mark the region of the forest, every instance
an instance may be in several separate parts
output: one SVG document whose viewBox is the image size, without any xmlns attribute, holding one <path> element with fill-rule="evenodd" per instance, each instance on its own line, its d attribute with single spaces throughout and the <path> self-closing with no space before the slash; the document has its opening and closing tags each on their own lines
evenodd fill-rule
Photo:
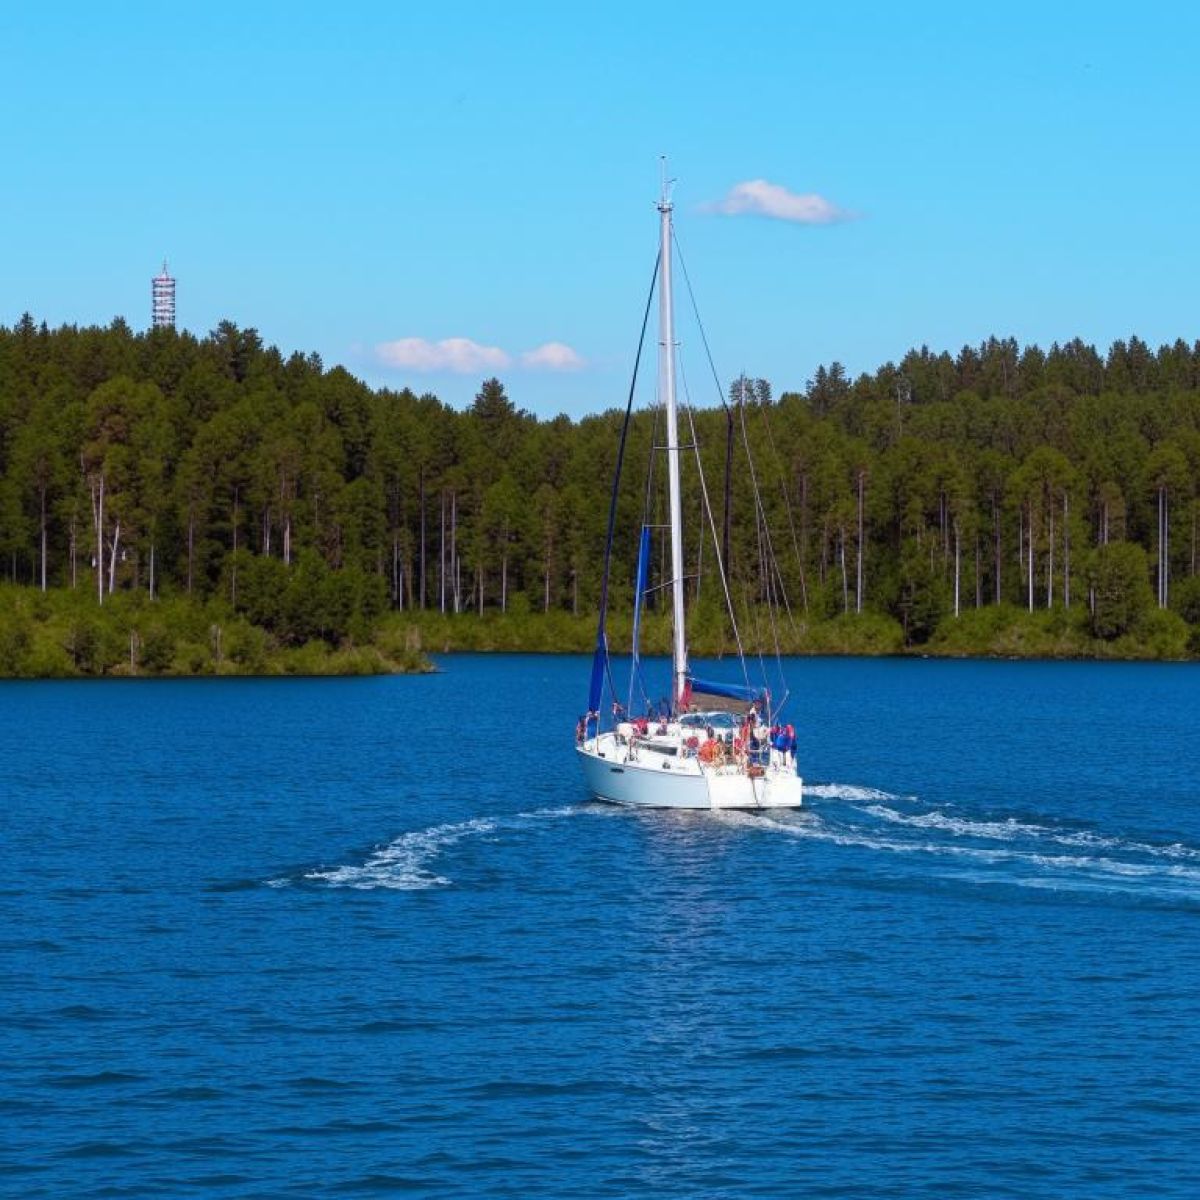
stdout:
<svg viewBox="0 0 1200 1200">
<path fill-rule="evenodd" d="M 314 354 L 285 357 L 251 329 L 224 322 L 204 338 L 166 328 L 135 333 L 121 318 L 104 327 L 50 329 L 27 316 L 0 331 L 0 636 L 0 674 L 261 669 L 278 653 L 312 669 L 317 649 L 390 648 L 348 669 L 387 669 L 421 648 L 588 648 L 600 590 L 611 484 L 624 414 L 623 395 L 609 411 L 580 419 L 539 419 L 521 409 L 498 379 L 485 380 L 464 412 L 414 390 L 374 389 Z M 684 474 L 689 593 L 707 615 L 692 632 L 698 654 L 729 649 L 711 566 L 724 557 L 735 607 L 748 622 L 771 600 L 782 609 L 781 648 L 794 651 L 1028 654 L 1175 658 L 1200 655 L 1200 342 L 1151 347 L 1135 336 L 1101 351 L 1078 340 L 1044 349 L 995 338 L 952 355 L 921 348 L 853 380 L 838 362 L 818 369 L 803 390 L 775 393 L 767 380 L 740 378 L 691 414 L 713 519 L 707 517 L 697 471 Z M 662 438 L 654 410 L 635 408 L 620 492 L 611 597 L 619 628 L 630 608 L 637 527 L 663 520 L 646 468 Z M 658 533 L 648 593 L 652 609 L 668 573 L 664 533 Z M 666 648 L 664 613 L 648 613 L 649 648 Z M 154 655 L 147 628 L 167 639 Z"/>
</svg>

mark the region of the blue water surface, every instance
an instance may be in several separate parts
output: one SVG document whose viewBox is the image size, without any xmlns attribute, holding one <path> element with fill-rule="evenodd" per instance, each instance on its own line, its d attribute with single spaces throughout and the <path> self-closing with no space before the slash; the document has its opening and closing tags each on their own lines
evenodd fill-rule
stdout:
<svg viewBox="0 0 1200 1200">
<path fill-rule="evenodd" d="M 1200 1193 L 1200 741 L 1200 671 L 1192 666 L 825 660 L 789 664 L 808 808 L 781 815 L 634 813 L 588 802 L 573 758 L 572 731 L 586 692 L 588 662 L 577 658 L 460 655 L 429 678 L 0 683 L 0 1193 L 23 1197 L 231 1196 L 1194 1197 Z"/>
</svg>

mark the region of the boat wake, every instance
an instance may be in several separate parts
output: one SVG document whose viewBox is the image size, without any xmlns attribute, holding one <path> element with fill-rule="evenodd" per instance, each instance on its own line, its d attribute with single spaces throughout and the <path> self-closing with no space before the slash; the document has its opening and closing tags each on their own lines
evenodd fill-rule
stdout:
<svg viewBox="0 0 1200 1200">
<path fill-rule="evenodd" d="M 887 857 L 884 862 L 865 863 L 868 872 L 885 879 L 913 872 L 972 882 L 1071 892 L 1115 892 L 1151 899 L 1200 903 L 1200 848 L 1179 842 L 1158 844 L 1097 829 L 986 814 L 964 814 L 951 804 L 933 808 L 915 796 L 902 796 L 867 787 L 831 783 L 806 786 L 804 810 L 670 814 L 693 837 L 703 827 L 761 831 Z M 462 820 L 403 832 L 354 863 L 306 868 L 266 882 L 273 887 L 417 891 L 451 886 L 455 849 L 534 831 L 540 824 L 583 814 L 619 817 L 634 815 L 630 810 L 594 802 Z M 640 811 L 636 816 L 661 828 L 666 814 Z"/>
<path fill-rule="evenodd" d="M 410 891 L 449 886 L 453 881 L 435 869 L 436 860 L 463 840 L 494 837 L 530 824 L 572 815 L 583 810 L 578 805 L 534 810 L 501 817 L 477 818 L 455 823 L 441 824 L 403 833 L 390 842 L 377 848 L 361 863 L 309 869 L 291 875 L 268 880 L 268 886 L 281 887 L 297 885 L 364 890 L 383 889 Z"/>
<path fill-rule="evenodd" d="M 865 787 L 826 783 L 805 788 L 805 798 L 817 802 L 796 814 L 723 814 L 726 819 L 796 837 L 887 854 L 937 861 L 945 875 L 981 882 L 1002 882 L 1028 888 L 1070 891 L 1116 891 L 1147 896 L 1200 902 L 1200 848 L 1177 842 L 1160 844 L 1092 829 L 1037 823 L 1012 817 L 966 816 L 949 806 L 931 809 L 914 796 L 903 797 Z"/>
</svg>

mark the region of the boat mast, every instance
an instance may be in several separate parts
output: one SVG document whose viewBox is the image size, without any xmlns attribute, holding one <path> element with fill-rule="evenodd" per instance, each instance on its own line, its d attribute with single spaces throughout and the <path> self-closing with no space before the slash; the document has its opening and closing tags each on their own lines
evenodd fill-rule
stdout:
<svg viewBox="0 0 1200 1200">
<path fill-rule="evenodd" d="M 677 423 L 672 281 L 672 205 L 664 158 L 662 192 L 657 208 L 660 214 L 660 388 L 666 412 L 668 474 L 671 541 L 671 569 L 673 604 L 673 667 L 672 710 L 678 712 L 686 684 L 687 662 L 685 625 L 680 472 L 680 452 Z"/>
</svg>

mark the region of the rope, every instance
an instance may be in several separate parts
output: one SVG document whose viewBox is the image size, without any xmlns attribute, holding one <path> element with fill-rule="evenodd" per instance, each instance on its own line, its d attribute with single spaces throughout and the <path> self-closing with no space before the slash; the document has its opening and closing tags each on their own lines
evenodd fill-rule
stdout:
<svg viewBox="0 0 1200 1200">
<path fill-rule="evenodd" d="M 777 449 L 767 415 L 767 410 L 764 405 L 760 410 L 772 455 L 779 470 L 781 491 L 783 495 L 790 533 L 798 567 L 804 612 L 808 614 L 808 599 L 804 564 L 799 545 L 783 460 Z"/>
<path fill-rule="evenodd" d="M 754 494 L 756 510 L 756 522 L 761 515 L 771 566 L 779 577 L 780 591 L 791 624 L 794 630 L 795 624 L 773 546 L 750 449 L 744 414 L 744 404 L 738 404 L 743 444 L 746 452 Z M 681 247 L 672 231 L 672 239 L 678 254 L 679 261 L 716 390 L 725 411 L 729 413 L 729 406 L 724 395 L 687 270 Z M 783 679 L 781 647 L 772 602 L 768 600 L 773 638 L 780 678 Z M 766 684 L 766 668 L 762 659 L 761 642 L 759 656 Z M 803 566 L 801 562 L 801 578 L 803 587 Z M 760 562 L 767 565 L 760 552 Z M 804 587 L 806 610 L 807 606 L 807 595 Z M 756 615 L 755 622 L 757 629 L 759 625 Z"/>
<path fill-rule="evenodd" d="M 749 679 L 745 664 L 745 654 L 723 561 L 719 549 L 719 542 L 708 494 L 706 482 L 700 457 L 699 442 L 695 428 L 693 409 L 685 375 L 681 366 L 680 373 L 684 396 L 684 408 L 687 415 L 693 448 L 696 459 L 703 501 L 714 543 L 716 561 L 732 629 L 736 644 L 745 682 L 749 686 Z"/>
<path fill-rule="evenodd" d="M 600 605 L 600 613 L 597 641 L 603 643 L 606 674 L 613 699 L 618 695 L 612 676 L 606 629 L 607 606 L 613 543 L 620 482 L 637 380 L 647 327 L 660 265 L 661 253 L 656 258 L 646 302 L 622 428 L 610 499 Z"/>
</svg>

